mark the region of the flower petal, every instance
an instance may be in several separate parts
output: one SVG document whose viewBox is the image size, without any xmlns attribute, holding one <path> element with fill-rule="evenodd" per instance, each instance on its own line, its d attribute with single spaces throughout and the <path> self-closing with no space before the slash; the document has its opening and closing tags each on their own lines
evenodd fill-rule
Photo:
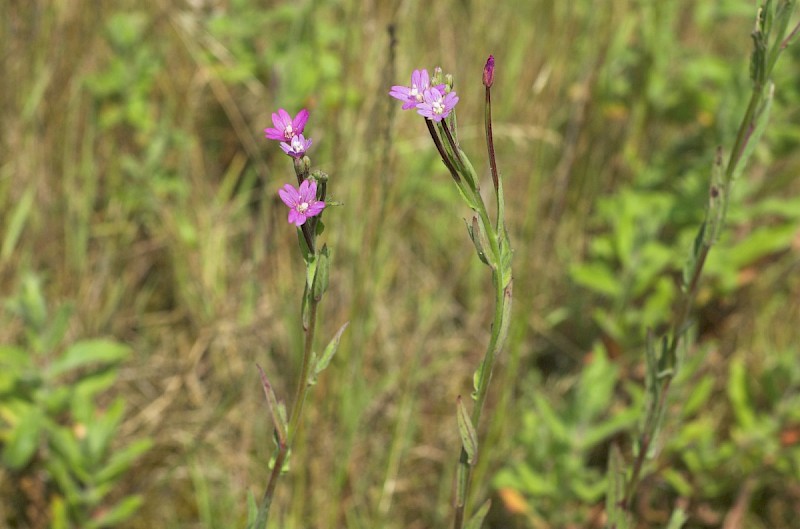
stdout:
<svg viewBox="0 0 800 529">
<path fill-rule="evenodd" d="M 278 191 L 280 197 L 284 204 L 291 208 L 297 205 L 300 201 L 301 197 L 297 190 L 290 184 L 286 184 L 283 188 Z"/>
<path fill-rule="evenodd" d="M 295 134 L 300 134 L 302 133 L 307 122 L 309 117 L 309 113 L 306 109 L 302 109 L 297 115 L 291 123 Z"/>
</svg>

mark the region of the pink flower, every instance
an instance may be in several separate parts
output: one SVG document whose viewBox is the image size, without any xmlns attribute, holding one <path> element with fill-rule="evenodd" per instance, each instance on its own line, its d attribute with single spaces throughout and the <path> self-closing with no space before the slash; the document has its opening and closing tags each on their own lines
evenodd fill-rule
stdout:
<svg viewBox="0 0 800 529">
<path fill-rule="evenodd" d="M 416 105 L 417 110 L 420 115 L 438 122 L 447 117 L 457 103 L 459 99 L 454 90 L 444 95 L 444 91 L 435 87 L 424 91 L 423 102 Z"/>
<path fill-rule="evenodd" d="M 302 134 L 300 134 L 292 137 L 290 143 L 281 143 L 280 148 L 287 154 L 295 158 L 299 158 L 303 156 L 312 143 L 311 139 L 306 140 Z"/>
<path fill-rule="evenodd" d="M 426 69 L 414 70 L 411 77 L 411 87 L 396 85 L 390 89 L 389 95 L 404 102 L 402 109 L 407 110 L 415 107 L 419 104 L 423 102 L 423 94 L 430 86 L 430 77 Z M 444 92 L 444 85 L 438 85 L 437 88 Z"/>
<path fill-rule="evenodd" d="M 275 128 L 265 128 L 265 138 L 285 142 L 290 142 L 294 136 L 301 135 L 309 116 L 307 109 L 301 110 L 293 120 L 287 111 L 279 108 L 278 113 L 272 113 L 272 120 Z"/>
<path fill-rule="evenodd" d="M 299 227 L 303 225 L 309 217 L 313 217 L 321 213 L 325 206 L 325 202 L 317 200 L 316 195 L 317 189 L 317 185 L 315 181 L 305 180 L 300 184 L 299 189 L 295 189 L 292 185 L 288 184 L 278 191 L 280 198 L 290 209 L 288 215 L 288 222 L 294 224 Z"/>
</svg>

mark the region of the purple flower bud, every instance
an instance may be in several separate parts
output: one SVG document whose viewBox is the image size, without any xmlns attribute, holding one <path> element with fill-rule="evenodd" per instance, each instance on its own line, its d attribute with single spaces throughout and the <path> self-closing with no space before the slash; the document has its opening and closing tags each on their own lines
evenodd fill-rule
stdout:
<svg viewBox="0 0 800 529">
<path fill-rule="evenodd" d="M 495 61 L 493 55 L 490 55 L 485 65 L 483 73 L 483 83 L 488 89 L 492 86 L 494 79 L 494 69 Z"/>
</svg>

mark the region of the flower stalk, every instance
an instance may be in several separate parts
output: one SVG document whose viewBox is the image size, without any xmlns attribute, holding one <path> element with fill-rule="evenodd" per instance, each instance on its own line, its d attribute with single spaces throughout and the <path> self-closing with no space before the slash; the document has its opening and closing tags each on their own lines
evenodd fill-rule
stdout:
<svg viewBox="0 0 800 529">
<path fill-rule="evenodd" d="M 488 209 L 480 192 L 479 180 L 473 166 L 458 144 L 454 108 L 459 99 L 452 87 L 452 76 L 442 76 L 438 69 L 432 81 L 425 70 L 413 72 L 411 87 L 393 87 L 389 95 L 404 102 L 403 109 L 417 108 L 417 112 L 425 117 L 426 125 L 435 146 L 467 206 L 476 214 L 467 225 L 468 232 L 475 246 L 479 259 L 491 269 L 494 312 L 488 346 L 473 378 L 472 412 L 468 414 L 459 396 L 457 413 L 461 445 L 455 480 L 454 509 L 454 529 L 462 529 L 467 520 L 479 525 L 486 513 L 486 508 L 478 509 L 473 519 L 469 517 L 469 498 L 473 469 L 480 455 L 477 431 L 488 392 L 494 366 L 508 334 L 512 295 L 511 248 L 504 220 L 504 202 L 503 191 L 496 164 L 492 134 L 490 89 L 494 79 L 494 58 L 490 56 L 484 69 L 484 84 L 486 88 L 486 137 L 495 195 L 496 222 L 491 221 Z"/>
<path fill-rule="evenodd" d="M 759 9 L 753 34 L 754 48 L 751 60 L 752 93 L 727 162 L 724 166 L 721 148 L 717 153 L 712 169 L 708 203 L 705 218 L 698 231 L 694 246 L 683 275 L 683 292 L 673 317 L 669 333 L 656 343 L 652 336 L 648 336 L 646 351 L 647 367 L 647 402 L 639 432 L 634 442 L 634 458 L 619 493 L 610 492 L 608 501 L 609 525 L 623 529 L 631 526 L 630 512 L 647 460 L 653 457 L 668 403 L 670 387 L 680 367 L 680 353 L 685 344 L 685 338 L 698 287 L 707 258 L 723 227 L 730 201 L 730 192 L 766 126 L 775 87 L 770 78 L 779 55 L 800 28 L 800 24 L 788 33 L 789 22 L 794 10 L 795 0 L 768 0 Z M 620 458 L 610 457 L 609 475 L 622 473 Z"/>
<path fill-rule="evenodd" d="M 289 209 L 288 222 L 297 226 L 298 240 L 305 266 L 305 280 L 301 312 L 302 326 L 304 335 L 301 365 L 290 414 L 287 421 L 285 406 L 278 401 L 264 372 L 258 366 L 275 434 L 276 446 L 273 457 L 270 475 L 258 509 L 248 519 L 248 529 L 265 529 L 268 520 L 277 484 L 283 472 L 294 441 L 302 424 L 302 412 L 310 387 L 314 385 L 319 374 L 327 367 L 336 351 L 342 334 L 347 325 L 343 325 L 320 356 L 315 353 L 314 348 L 319 303 L 327 289 L 329 279 L 330 253 L 326 245 L 318 248 L 317 239 L 322 230 L 321 216 L 326 206 L 328 175 L 320 171 L 310 171 L 311 162 L 305 151 L 313 142 L 302 135 L 309 113 L 303 109 L 294 119 L 282 108 L 273 117 L 274 128 L 265 129 L 266 138 L 280 141 L 281 150 L 293 159 L 293 167 L 298 184 L 297 188 L 287 183 L 278 192 L 281 199 Z"/>
</svg>

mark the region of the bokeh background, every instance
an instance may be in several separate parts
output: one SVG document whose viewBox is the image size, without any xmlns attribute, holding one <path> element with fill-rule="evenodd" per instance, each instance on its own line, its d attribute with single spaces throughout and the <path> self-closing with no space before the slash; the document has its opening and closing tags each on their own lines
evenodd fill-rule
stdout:
<svg viewBox="0 0 800 529">
<path fill-rule="evenodd" d="M 329 195 L 344 205 L 327 209 L 325 239 L 335 254 L 329 290 L 321 308 L 320 343 L 351 321 L 334 361 L 313 389 L 289 474 L 280 482 L 271 528 L 430 528 L 450 525 L 452 478 L 459 448 L 455 396 L 466 393 L 488 337 L 492 306 L 487 270 L 476 260 L 462 219 L 468 217 L 420 119 L 387 96 L 390 85 L 407 83 L 413 69 L 439 66 L 456 77 L 460 142 L 491 189 L 483 140 L 483 64 L 491 52 L 497 61 L 493 98 L 495 139 L 515 255 L 514 310 L 510 338 L 490 389 L 474 498 L 493 498 L 487 528 L 602 528 L 608 446 L 616 441 L 627 456 L 643 402 L 643 353 L 647 329 L 665 330 L 706 199 L 716 146 L 731 146 L 749 95 L 748 60 L 756 6 L 751 0 L 400 1 L 354 0 L 205 0 L 169 1 L 6 0 L 0 3 L 0 294 L 0 354 L 12 369 L 0 381 L 0 527 L 90 527 L 120 504 L 129 506 L 105 527 L 242 528 L 248 490 L 260 497 L 267 478 L 273 436 L 255 363 L 264 367 L 281 399 L 289 399 L 299 366 L 302 260 L 277 189 L 294 179 L 290 161 L 262 132 L 276 109 L 309 109 L 312 165 L 330 174 Z M 686 507 L 689 528 L 791 528 L 800 520 L 800 155 L 800 47 L 793 45 L 780 60 L 770 126 L 737 185 L 725 235 L 711 255 L 693 314 L 692 336 L 656 457 L 647 470 L 635 508 L 640 527 L 663 527 L 674 505 Z M 91 459 L 81 459 L 89 427 L 114 415 Z M 16 453 L 23 416 L 50 417 Z M 93 360 L 74 370 L 48 368 L 87 352 Z M 139 447 L 99 479 L 96 473 L 130 446 Z M 71 389 L 108 374 L 75 400 Z"/>
</svg>

